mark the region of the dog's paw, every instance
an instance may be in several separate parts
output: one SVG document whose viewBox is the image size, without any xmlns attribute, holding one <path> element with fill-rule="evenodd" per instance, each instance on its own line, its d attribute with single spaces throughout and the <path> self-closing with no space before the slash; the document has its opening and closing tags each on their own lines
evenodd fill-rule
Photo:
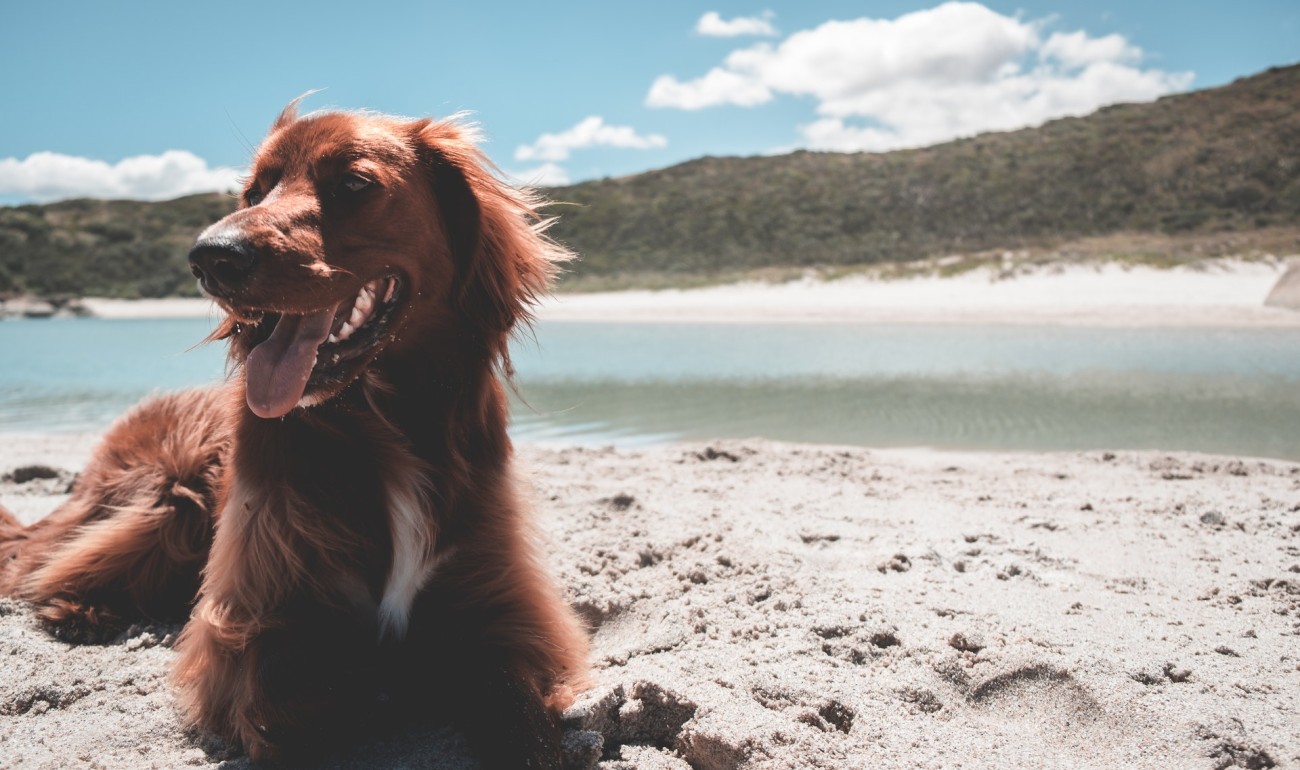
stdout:
<svg viewBox="0 0 1300 770">
<path fill-rule="evenodd" d="M 126 630 L 126 623 L 115 613 L 97 606 L 66 599 L 53 598 L 48 600 L 38 609 L 37 614 L 41 622 L 50 633 L 60 640 L 74 644 L 106 644 Z"/>
</svg>

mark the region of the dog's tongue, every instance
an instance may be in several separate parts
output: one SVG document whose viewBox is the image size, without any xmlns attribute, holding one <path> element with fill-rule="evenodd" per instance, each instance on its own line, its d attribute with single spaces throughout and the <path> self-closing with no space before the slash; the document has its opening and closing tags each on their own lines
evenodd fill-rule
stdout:
<svg viewBox="0 0 1300 770">
<path fill-rule="evenodd" d="M 292 410 L 302 397 L 312 370 L 316 362 L 318 348 L 328 338 L 337 308 L 330 308 L 302 316 L 282 315 L 269 338 L 254 348 L 246 360 L 246 398 L 249 408 L 260 418 L 274 418 L 282 416 Z"/>
</svg>

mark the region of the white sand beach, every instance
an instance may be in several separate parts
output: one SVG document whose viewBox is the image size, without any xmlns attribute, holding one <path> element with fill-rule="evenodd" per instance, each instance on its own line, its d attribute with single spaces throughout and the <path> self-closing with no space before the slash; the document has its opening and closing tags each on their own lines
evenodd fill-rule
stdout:
<svg viewBox="0 0 1300 770">
<path fill-rule="evenodd" d="M 812 278 L 780 284 L 748 283 L 689 290 L 639 291 L 559 295 L 542 306 L 541 319 L 706 322 L 799 322 L 929 323 L 960 322 L 1135 326 L 1205 326 L 1260 327 L 1300 325 L 1300 314 L 1264 306 L 1264 300 L 1284 270 L 1282 263 L 1211 260 L 1192 268 L 1126 267 L 1112 263 L 1037 270 L 1005 278 L 999 270 L 978 269 L 952 277 L 875 278 L 863 275 L 828 281 Z"/>
<path fill-rule="evenodd" d="M 85 298 L 82 303 L 93 316 L 112 319 L 173 318 L 218 318 L 222 311 L 210 300 L 205 298 L 179 298 L 130 300 L 99 298 Z"/>
<path fill-rule="evenodd" d="M 1130 326 L 1300 327 L 1300 313 L 1264 306 L 1264 300 L 1285 270 L 1285 259 L 1250 261 L 1226 259 L 1202 261 L 1193 266 L 1164 269 L 1108 263 L 1032 269 L 1007 277 L 1001 269 L 981 268 L 952 277 L 877 278 L 862 274 L 830 281 L 812 277 L 784 283 L 751 282 L 696 289 L 560 294 L 544 300 L 537 314 L 541 320 L 585 321 L 716 322 L 1013 323 Z M 94 315 L 107 318 L 215 317 L 213 303 L 202 299 L 130 300 L 87 299 L 85 303 Z"/>
<path fill-rule="evenodd" d="M 1300 764 L 1300 464 L 1166 453 L 974 454 L 789 445 L 756 440 L 671 446 L 640 450 L 523 447 L 521 461 L 533 482 L 548 561 L 593 629 L 595 686 L 567 715 L 574 766 L 601 770 L 861 768 L 1262 768 Z M 0 600 L 0 765 L 27 768 L 249 767 L 237 751 L 179 729 L 167 675 L 175 629 L 140 625 L 105 647 L 69 647 L 38 628 L 24 605 Z M 61 478 L 0 484 L 0 501 L 32 518 L 52 506 L 89 450 L 92 436 L 26 436 L 0 444 L 0 475 L 35 461 L 59 467 Z M 454 734 L 430 725 L 363 741 L 328 767 L 474 767 Z"/>
</svg>

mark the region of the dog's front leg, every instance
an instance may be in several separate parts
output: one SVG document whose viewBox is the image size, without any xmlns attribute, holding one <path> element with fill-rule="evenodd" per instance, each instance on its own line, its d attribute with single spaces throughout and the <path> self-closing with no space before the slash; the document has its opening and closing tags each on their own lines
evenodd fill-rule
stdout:
<svg viewBox="0 0 1300 770">
<path fill-rule="evenodd" d="M 492 629 L 492 620 L 525 620 L 515 613 L 502 614 L 501 608 L 467 608 L 445 603 L 446 595 L 432 590 L 418 601 L 409 633 L 385 659 L 389 682 L 393 682 L 406 707 L 414 713 L 426 709 L 453 722 L 466 736 L 473 754 L 485 768 L 535 768 L 539 770 L 562 770 L 560 712 L 569 699 L 555 690 L 556 669 L 544 663 L 535 650 Z M 553 640 L 543 635 L 524 631 L 522 635 L 549 649 Z"/>
<path fill-rule="evenodd" d="M 536 768 L 540 770 L 563 770 L 563 759 L 561 748 L 562 730 L 556 714 L 546 706 L 543 694 L 535 678 L 513 670 L 505 664 L 493 666 L 484 661 L 472 681 L 464 681 L 462 693 L 464 706 L 459 721 L 477 756 L 486 768 Z"/>
<path fill-rule="evenodd" d="M 274 618 L 260 618 L 255 624 L 233 620 L 233 611 L 214 612 L 205 599 L 180 637 L 177 677 L 190 721 L 242 746 L 256 762 L 285 757 L 301 761 L 337 743 L 341 736 L 356 735 L 372 704 L 376 674 L 373 655 L 375 628 L 333 609 L 305 604 L 287 606 Z"/>
<path fill-rule="evenodd" d="M 244 614 L 209 597 L 201 600 L 177 641 L 178 656 L 173 673 L 186 723 L 244 747 L 253 757 L 264 756 L 273 746 L 260 735 L 258 718 L 250 718 L 258 687 L 250 673 L 260 670 L 261 648 L 258 629 Z"/>
</svg>

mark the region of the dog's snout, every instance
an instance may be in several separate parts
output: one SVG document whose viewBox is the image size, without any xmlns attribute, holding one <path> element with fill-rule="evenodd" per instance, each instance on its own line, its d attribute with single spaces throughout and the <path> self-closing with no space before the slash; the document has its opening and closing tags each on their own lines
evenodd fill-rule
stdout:
<svg viewBox="0 0 1300 770">
<path fill-rule="evenodd" d="M 256 251 L 248 241 L 226 235 L 202 236 L 191 250 L 188 257 L 192 273 L 198 278 L 204 290 L 213 294 L 223 294 L 241 286 L 252 273 L 257 261 Z"/>
</svg>

